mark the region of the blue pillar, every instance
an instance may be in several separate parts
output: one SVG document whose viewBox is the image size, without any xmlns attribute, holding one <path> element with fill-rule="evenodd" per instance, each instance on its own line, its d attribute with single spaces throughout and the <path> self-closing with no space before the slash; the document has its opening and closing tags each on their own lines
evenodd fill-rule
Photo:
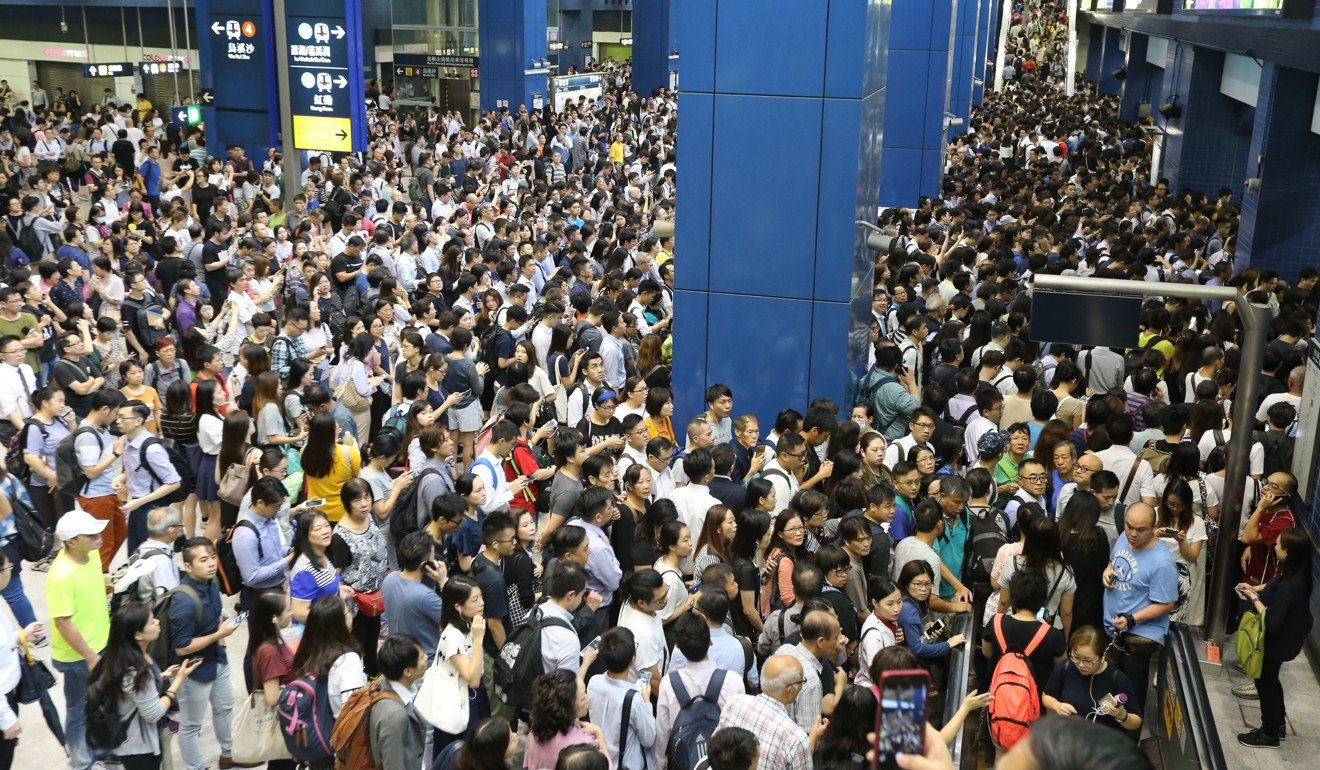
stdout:
<svg viewBox="0 0 1320 770">
<path fill-rule="evenodd" d="M 1247 175 L 1260 177 L 1260 190 L 1243 192 L 1237 252 L 1237 268 L 1249 266 L 1276 271 L 1294 286 L 1301 267 L 1317 265 L 1316 254 L 1320 252 L 1320 218 L 1314 217 L 1314 202 L 1320 189 L 1320 136 L 1312 132 L 1313 100 L 1299 97 L 1317 92 L 1317 74 L 1279 66 L 1267 60 L 1263 66 L 1248 158 L 1264 157 L 1259 167 L 1248 166 Z"/>
<path fill-rule="evenodd" d="M 592 0 L 560 0 L 559 40 L 567 46 L 559 54 L 559 73 L 566 73 L 570 66 L 577 67 L 580 71 L 587 58 L 592 54 L 592 50 L 581 47 L 583 43 L 591 44 L 593 37 L 593 25 L 594 13 Z"/>
<path fill-rule="evenodd" d="M 1092 83 L 1098 83 L 1101 76 L 1102 59 L 1104 51 L 1105 31 L 1106 27 L 1093 23 L 1089 27 L 1089 40 L 1086 65 L 1086 79 Z"/>
<path fill-rule="evenodd" d="M 993 85 L 993 64 L 998 38 L 998 22 L 1002 4 L 1001 0 L 979 0 L 980 10 L 976 42 L 976 53 L 974 61 L 972 103 L 978 105 L 982 104 L 985 90 Z"/>
<path fill-rule="evenodd" d="M 660 87 L 667 87 L 669 83 L 670 51 L 674 48 L 670 22 L 670 0 L 635 0 L 633 12 L 633 64 L 632 68 L 633 90 L 643 97 Z"/>
<path fill-rule="evenodd" d="M 1122 84 L 1122 101 L 1120 111 L 1120 118 L 1125 121 L 1134 122 L 1140 118 L 1139 112 L 1142 105 L 1151 105 L 1152 111 L 1159 106 L 1156 102 L 1161 94 L 1163 71 L 1162 67 L 1151 64 L 1147 59 L 1149 37 L 1138 33 L 1131 33 L 1129 41 L 1125 67 L 1127 75 Z"/>
<path fill-rule="evenodd" d="M 1246 175 L 1255 109 L 1220 93 L 1224 53 L 1185 44 L 1170 46 L 1163 81 L 1162 105 L 1176 95 L 1183 114 L 1177 119 L 1165 119 L 1156 111 L 1155 120 L 1165 131 L 1162 171 L 1172 191 L 1189 187 L 1213 195 L 1222 187 L 1228 187 L 1237 194 Z"/>
<path fill-rule="evenodd" d="M 479 37 L 481 110 L 491 110 L 505 105 L 515 114 L 519 105 L 532 109 L 534 93 L 547 94 L 547 76 L 543 62 L 547 58 L 546 35 L 546 3 L 515 0 L 479 0 Z"/>
<path fill-rule="evenodd" d="M 1103 94 L 1119 94 L 1121 90 L 1121 84 L 1119 80 L 1113 77 L 1112 73 L 1124 65 L 1124 53 L 1120 47 L 1120 40 L 1121 30 L 1114 28 L 1105 28 L 1103 39 L 1103 53 L 1101 59 L 1101 69 L 1098 84 L 1098 91 Z"/>
<path fill-rule="evenodd" d="M 683 159 L 684 190 L 676 216 L 677 251 L 684 255 L 676 276 L 674 373 L 678 424 L 704 409 L 704 388 L 718 381 L 729 385 L 735 394 L 735 411 L 755 413 L 766 426 L 785 405 L 803 409 L 811 398 L 826 396 L 843 405 L 848 392 L 849 304 L 856 288 L 869 309 L 871 256 L 854 222 L 875 218 L 885 106 L 890 4 L 884 0 L 827 0 L 806 14 L 796 0 L 671 0 L 671 20 L 681 53 L 679 154 Z M 801 227 L 784 227 L 790 221 L 809 223 Z"/>
<path fill-rule="evenodd" d="M 963 120 L 963 126 L 950 128 L 949 137 L 968 131 L 972 93 L 972 81 L 975 71 L 977 22 L 982 0 L 958 0 L 954 14 L 955 22 L 952 64 L 950 74 L 949 112 Z"/>
<path fill-rule="evenodd" d="M 949 103 L 949 63 L 952 47 L 953 12 L 956 0 L 892 0 L 892 30 L 889 50 L 890 102 L 896 109 L 886 111 L 880 197 L 880 206 L 915 206 L 920 195 L 937 196 L 940 188 L 944 142 L 943 118 Z"/>
</svg>

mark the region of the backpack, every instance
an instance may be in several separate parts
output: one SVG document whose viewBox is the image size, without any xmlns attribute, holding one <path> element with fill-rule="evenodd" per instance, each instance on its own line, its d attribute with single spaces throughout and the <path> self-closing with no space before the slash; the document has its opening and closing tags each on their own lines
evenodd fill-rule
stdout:
<svg viewBox="0 0 1320 770">
<path fill-rule="evenodd" d="M 85 738 L 87 745 L 101 753 L 108 753 L 119 747 L 126 741 L 129 728 L 138 717 L 139 711 L 135 708 L 126 718 L 121 718 L 119 711 L 120 697 L 128 697 L 123 694 L 118 682 L 108 682 L 103 679 L 87 687 L 83 706 L 85 721 Z"/>
<path fill-rule="evenodd" d="M 1041 715 L 1040 698 L 1028 658 L 1043 642 L 1052 626 L 1042 622 L 1032 640 L 1023 651 L 1009 650 L 1004 638 L 1002 627 L 1004 614 L 996 614 L 992 622 L 994 634 L 1003 653 L 995 666 L 990 686 L 990 693 L 993 697 L 988 712 L 991 737 L 998 748 L 1007 751 L 1028 734 L 1029 728 Z"/>
<path fill-rule="evenodd" d="M 15 529 L 15 541 L 20 556 L 26 561 L 37 562 L 51 555 L 55 544 L 53 532 L 45 527 L 30 504 L 18 494 L 8 494 L 12 510 L 12 519 Z"/>
<path fill-rule="evenodd" d="M 139 456 L 139 465 L 147 470 L 155 483 L 153 490 L 165 484 L 147 460 L 148 449 L 153 445 L 161 445 L 167 453 L 170 465 L 174 467 L 180 478 L 179 485 L 174 491 L 156 501 L 160 505 L 168 505 L 184 501 L 195 487 L 195 478 L 191 469 L 191 465 L 175 441 L 151 436 L 141 444 Z"/>
<path fill-rule="evenodd" d="M 493 678 L 496 697 L 505 705 L 516 710 L 525 710 L 531 707 L 531 688 L 526 685 L 543 673 L 543 663 L 541 654 L 542 630 L 549 627 L 559 627 L 577 633 L 571 624 L 559 618 L 546 618 L 539 609 L 528 616 L 528 621 L 509 636 L 493 661 Z"/>
<path fill-rule="evenodd" d="M 18 236 L 17 245 L 29 258 L 33 262 L 41 261 L 46 255 L 46 249 L 32 221 L 21 222 Z"/>
<path fill-rule="evenodd" d="M 73 497 L 82 494 L 90 482 L 77 458 L 75 443 L 79 436 L 90 433 L 97 439 L 98 449 L 103 450 L 104 446 L 98 431 L 90 426 L 81 426 L 63 439 L 57 445 L 55 453 L 58 490 Z"/>
<path fill-rule="evenodd" d="M 233 539 L 238 527 L 245 527 L 252 530 L 257 539 L 258 557 L 265 558 L 259 533 L 252 522 L 241 520 L 225 529 L 217 545 L 217 567 L 216 578 L 219 589 L 225 596 L 233 596 L 242 590 L 242 578 L 233 545 Z"/>
<path fill-rule="evenodd" d="M 1257 613 L 1253 610 L 1248 610 L 1242 615 L 1235 639 L 1235 649 L 1244 672 L 1249 677 L 1255 679 L 1260 677 L 1263 666 L 1265 635 L 1265 613 Z"/>
<path fill-rule="evenodd" d="M 494 425 L 503 420 L 503 414 L 492 414 L 492 416 L 485 421 L 477 433 L 474 439 L 474 455 L 478 457 L 483 453 L 488 446 L 492 437 Z"/>
<path fill-rule="evenodd" d="M 721 713 L 718 700 L 727 671 L 716 668 L 709 681 L 704 693 L 694 698 L 687 692 L 678 672 L 671 672 L 668 677 L 679 707 L 666 748 L 667 765 L 674 770 L 693 770 L 699 761 L 706 756 L 708 742 L 718 725 Z"/>
<path fill-rule="evenodd" d="M 1226 440 L 1222 430 L 1218 429 L 1213 429 L 1212 434 L 1215 445 L 1207 455 L 1204 465 L 1205 473 L 1212 474 L 1226 467 Z"/>
<path fill-rule="evenodd" d="M 989 597 L 993 591 L 991 577 L 994 563 L 1000 547 L 1008 543 L 1011 530 L 1007 513 L 1001 509 L 989 506 L 981 508 L 969 506 L 970 522 L 968 544 L 971 554 L 971 579 L 973 583 L 973 593 L 978 601 Z"/>
<path fill-rule="evenodd" d="M 417 477 L 407 484 L 396 500 L 390 512 L 389 519 L 389 529 L 395 543 L 399 543 L 407 535 L 420 529 L 422 525 L 417 516 L 417 501 L 421 481 L 429 475 L 437 475 L 441 472 L 435 468 L 424 468 Z"/>
<path fill-rule="evenodd" d="M 24 425 L 10 440 L 5 462 L 7 472 L 25 484 L 30 484 L 32 480 L 32 470 L 24 458 L 24 452 L 27 445 L 30 429 L 34 426 L 42 433 L 43 446 L 49 432 L 46 425 L 33 418 L 26 418 Z"/>
<path fill-rule="evenodd" d="M 1166 471 L 1171 458 L 1171 453 L 1157 448 L 1157 440 L 1151 439 L 1145 445 L 1138 455 L 1139 458 L 1145 460 L 1150 466 L 1153 472 L 1157 474 L 1164 474 Z"/>
<path fill-rule="evenodd" d="M 374 770 L 377 766 L 372 759 L 369 737 L 370 713 L 376 703 L 385 699 L 392 699 L 402 704 L 401 698 L 384 684 L 386 680 L 382 677 L 370 686 L 356 690 L 345 702 L 331 732 L 331 745 L 334 751 L 336 770 Z"/>
<path fill-rule="evenodd" d="M 150 540 L 146 543 L 152 543 L 160 547 L 145 553 L 140 549 L 130 557 L 113 589 L 110 599 L 110 611 L 112 615 L 122 606 L 130 602 L 151 603 L 156 599 L 153 588 L 143 585 L 142 580 L 150 571 L 146 561 L 163 554 L 172 561 L 173 548 Z"/>
<path fill-rule="evenodd" d="M 1253 432 L 1253 441 L 1259 442 L 1264 447 L 1264 455 L 1263 472 L 1265 477 L 1277 472 L 1292 472 L 1295 439 L 1288 436 L 1285 431 L 1266 430 Z"/>
<path fill-rule="evenodd" d="M 200 599 L 191 587 L 182 583 L 164 594 L 152 604 L 152 614 L 160 622 L 160 633 L 156 639 L 148 644 L 147 651 L 154 661 L 169 661 L 177 657 L 171 644 L 171 625 L 170 612 L 172 603 L 176 595 L 181 593 L 189 597 L 194 604 L 194 623 L 202 623 L 203 611 Z"/>
<path fill-rule="evenodd" d="M 1156 334 L 1149 339 L 1141 346 L 1130 351 L 1124 359 L 1124 374 L 1125 378 L 1132 376 L 1144 366 L 1143 361 L 1143 357 L 1145 352 L 1151 349 L 1164 340 L 1162 335 Z"/>
<path fill-rule="evenodd" d="M 308 674 L 298 677 L 281 689 L 276 711 L 283 739 L 292 759 L 302 763 L 324 766 L 335 757 L 331 738 L 335 722 L 330 706 L 326 678 Z"/>
</svg>

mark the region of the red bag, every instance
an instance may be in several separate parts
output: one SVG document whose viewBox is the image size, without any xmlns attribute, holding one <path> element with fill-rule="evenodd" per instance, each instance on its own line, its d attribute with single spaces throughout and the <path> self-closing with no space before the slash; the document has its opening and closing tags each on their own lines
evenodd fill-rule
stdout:
<svg viewBox="0 0 1320 770">
<path fill-rule="evenodd" d="M 1039 693 L 1028 658 L 1037 649 L 1051 629 L 1050 625 L 1042 622 L 1035 635 L 1024 651 L 1010 651 L 1003 636 L 1002 625 L 1003 614 L 996 614 L 992 622 L 995 637 L 1003 654 L 995 666 L 990 687 L 993 698 L 988 710 L 991 737 L 997 747 L 1006 752 L 1027 735 L 1031 724 L 1041 717 L 1041 705 Z"/>
<path fill-rule="evenodd" d="M 382 591 L 378 590 L 373 592 L 356 592 L 355 599 L 359 612 L 368 617 L 378 617 L 383 613 L 384 607 Z"/>
</svg>

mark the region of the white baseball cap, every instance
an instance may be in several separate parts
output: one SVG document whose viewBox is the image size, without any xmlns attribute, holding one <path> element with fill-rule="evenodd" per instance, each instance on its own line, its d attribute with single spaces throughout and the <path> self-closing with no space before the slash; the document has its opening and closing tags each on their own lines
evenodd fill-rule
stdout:
<svg viewBox="0 0 1320 770">
<path fill-rule="evenodd" d="M 60 543 L 69 540 L 81 535 L 94 535 L 99 534 L 109 525 L 107 521 L 96 519 L 84 510 L 76 506 L 73 510 L 63 515 L 58 521 L 55 530 L 56 538 Z"/>
</svg>

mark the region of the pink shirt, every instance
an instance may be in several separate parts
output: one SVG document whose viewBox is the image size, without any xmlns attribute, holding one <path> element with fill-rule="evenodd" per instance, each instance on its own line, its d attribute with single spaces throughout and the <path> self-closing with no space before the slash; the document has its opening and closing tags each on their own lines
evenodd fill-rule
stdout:
<svg viewBox="0 0 1320 770">
<path fill-rule="evenodd" d="M 529 734 L 526 745 L 523 766 L 527 770 L 553 770 L 562 751 L 568 747 L 581 744 L 586 744 L 598 747 L 596 739 L 575 722 L 572 728 L 566 733 L 558 734 L 542 745 L 534 736 Z M 612 759 L 609 764 L 612 768 Z"/>
</svg>

